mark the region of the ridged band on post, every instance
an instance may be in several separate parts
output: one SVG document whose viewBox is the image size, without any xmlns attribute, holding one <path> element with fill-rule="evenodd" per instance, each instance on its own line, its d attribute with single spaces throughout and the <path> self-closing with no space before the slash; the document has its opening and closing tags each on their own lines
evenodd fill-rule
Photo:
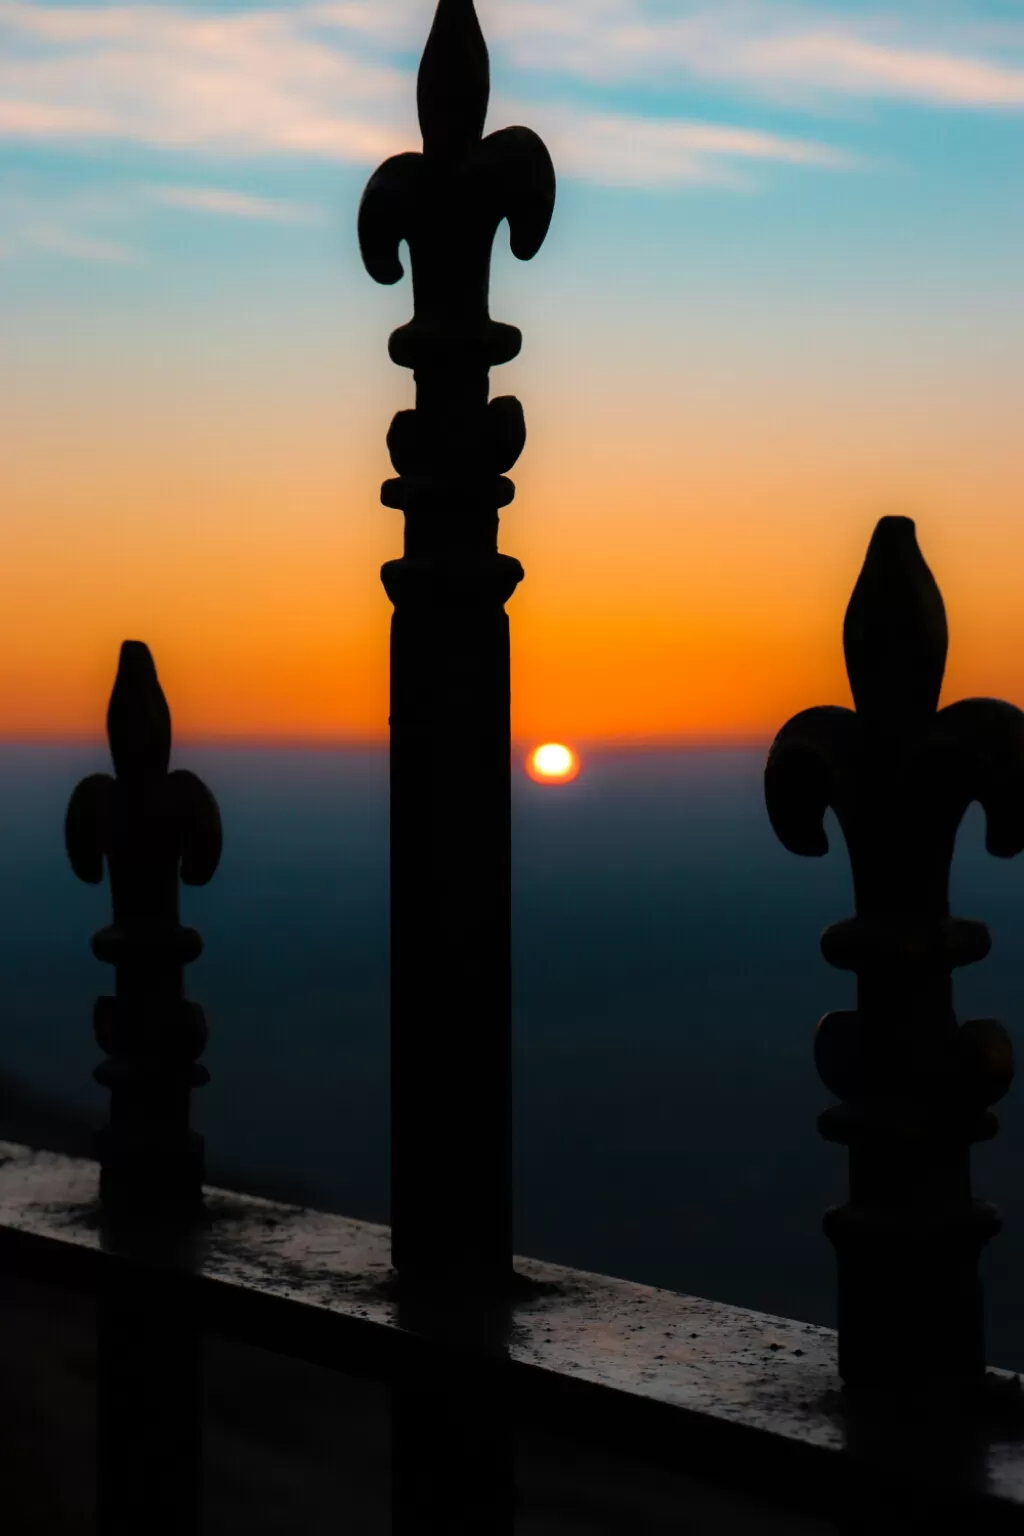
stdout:
<svg viewBox="0 0 1024 1536">
<path fill-rule="evenodd" d="M 918 548 L 913 521 L 891 516 L 878 524 L 847 612 L 843 646 L 856 709 L 818 708 L 799 714 L 784 727 L 770 751 L 765 782 L 768 812 L 778 837 L 792 853 L 818 857 L 828 850 L 823 813 L 835 809 L 852 863 L 856 916 L 825 931 L 821 947 L 827 962 L 857 976 L 857 1010 L 827 1014 L 818 1027 L 815 1050 L 819 1075 L 842 1103 L 821 1115 L 823 1136 L 849 1148 L 849 1202 L 827 1214 L 825 1228 L 837 1251 L 840 1372 L 848 1385 L 971 1385 L 982 1381 L 985 1368 L 983 1301 L 977 1266 L 982 1248 L 1001 1225 L 994 1208 L 971 1197 L 970 1146 L 998 1130 L 990 1107 L 1006 1093 L 1013 1076 L 1012 1047 L 1003 1026 L 988 1018 L 958 1025 L 953 1006 L 951 970 L 985 958 L 991 942 L 984 924 L 950 917 L 949 878 L 957 831 L 968 805 L 978 800 L 987 815 L 987 851 L 1010 858 L 1024 849 L 1024 714 L 1006 703 L 976 698 L 937 709 L 949 645 L 942 596 Z"/>
<path fill-rule="evenodd" d="M 115 996 L 98 998 L 94 1015 L 96 1040 L 109 1058 L 96 1069 L 96 1079 L 111 1090 L 110 1120 L 100 1133 L 101 1197 L 105 1205 L 135 1212 L 193 1206 L 203 1197 L 203 1140 L 189 1125 L 191 1090 L 209 1079 L 198 1061 L 208 1038 L 203 1010 L 184 998 L 183 967 L 202 953 L 200 934 L 179 922 L 179 878 L 189 885 L 207 884 L 217 869 L 222 847 L 221 817 L 212 794 L 192 772 L 168 770 L 171 748 L 171 719 L 150 652 L 144 643 L 125 641 L 106 719 L 115 775 L 88 776 L 75 790 L 67 812 L 65 838 L 72 867 L 81 880 L 98 885 L 108 865 L 114 922 L 93 936 L 93 953 L 115 967 Z"/>
<path fill-rule="evenodd" d="M 390 338 L 390 358 L 415 374 L 416 408 L 396 416 L 387 441 L 398 478 L 384 484 L 382 501 L 405 512 L 405 557 L 385 565 L 381 576 L 394 608 L 391 656 L 392 1197 L 393 1258 L 401 1276 L 425 1282 L 470 1273 L 480 1285 L 505 1283 L 511 1262 L 510 1094 L 510 699 L 507 603 L 524 574 L 518 562 L 497 552 L 498 514 L 515 496 L 505 476 L 526 444 L 523 411 L 512 396 L 489 400 L 489 369 L 518 355 L 521 333 L 489 318 L 490 253 L 498 227 L 507 218 L 514 255 L 530 260 L 544 242 L 555 203 L 555 175 L 547 149 L 532 131 L 515 126 L 482 138 L 489 97 L 489 56 L 471 0 L 440 0 L 419 73 L 418 102 L 424 152 L 394 156 L 373 175 L 362 200 L 358 228 L 364 262 L 373 279 L 391 285 L 403 276 L 398 246 L 409 243 L 416 314 Z"/>
</svg>

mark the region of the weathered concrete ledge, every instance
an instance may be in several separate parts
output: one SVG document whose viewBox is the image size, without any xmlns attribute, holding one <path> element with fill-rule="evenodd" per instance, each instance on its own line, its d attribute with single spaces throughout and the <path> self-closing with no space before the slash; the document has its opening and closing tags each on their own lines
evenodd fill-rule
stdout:
<svg viewBox="0 0 1024 1536">
<path fill-rule="evenodd" d="M 79 1289 L 94 1290 L 112 1266 L 170 1271 L 204 1326 L 247 1342 L 384 1381 L 462 1380 L 469 1392 L 477 1372 L 506 1383 L 515 1409 L 595 1441 L 633 1450 L 790 1507 L 833 1514 L 867 1493 L 961 1509 L 973 1530 L 1019 1520 L 1024 1506 L 1024 1399 L 1018 1378 L 993 1371 L 982 1404 L 959 1410 L 916 1395 L 911 1382 L 898 1401 L 850 1401 L 836 1375 L 836 1339 L 831 1330 L 527 1259 L 517 1259 L 516 1293 L 505 1302 L 484 1304 L 454 1290 L 415 1304 L 397 1295 L 390 1266 L 388 1228 L 211 1188 L 203 1218 L 191 1231 L 117 1234 L 100 1221 L 96 1164 L 0 1142 L 0 1268 Z"/>
</svg>

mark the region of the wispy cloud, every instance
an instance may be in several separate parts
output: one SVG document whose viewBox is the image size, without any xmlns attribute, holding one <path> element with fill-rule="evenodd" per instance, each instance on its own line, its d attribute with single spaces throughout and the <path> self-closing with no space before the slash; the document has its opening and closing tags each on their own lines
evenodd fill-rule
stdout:
<svg viewBox="0 0 1024 1536">
<path fill-rule="evenodd" d="M 887 46 L 839 33 L 822 32 L 766 41 L 749 49 L 741 71 L 754 76 L 805 84 L 816 89 L 864 95 L 886 96 L 950 107 L 1024 109 L 1024 68 L 1014 68 L 981 59 L 931 51 Z"/>
<path fill-rule="evenodd" d="M 1003 54 L 971 52 L 966 34 L 927 28 L 928 10 L 906 0 L 902 12 L 844 12 L 823 0 L 543 0 L 479 0 L 488 33 L 517 78 L 530 82 L 529 121 L 550 126 L 562 172 L 591 180 L 660 185 L 707 181 L 739 185 L 738 165 L 755 163 L 838 169 L 854 159 L 825 144 L 745 127 L 693 122 L 691 113 L 650 118 L 623 111 L 622 86 L 657 82 L 684 96 L 686 79 L 726 81 L 749 93 L 797 93 L 806 104 L 823 93 L 895 98 L 949 108 L 1024 108 L 1024 66 L 1007 44 Z M 292 7 L 187 8 L 173 5 L 43 4 L 35 0 L 0 0 L 0 139 L 71 143 L 113 141 L 216 158 L 286 156 L 370 165 L 417 140 L 408 50 L 421 43 L 431 7 L 427 0 L 329 0 Z M 196 212 L 290 221 L 293 213 L 237 195 L 179 188 L 179 205 Z M 594 96 L 602 86 L 616 89 L 603 106 Z"/>
<path fill-rule="evenodd" d="M 14 138 L 37 138 L 85 136 L 102 128 L 103 119 L 98 114 L 49 102 L 30 100 L 9 99 L 0 101 L 0 136 Z"/>
<path fill-rule="evenodd" d="M 690 77 L 809 92 L 895 98 L 947 107 L 1009 109 L 1024 107 L 1024 17 L 998 26 L 982 21 L 971 5 L 944 6 L 913 0 L 881 0 L 875 5 L 836 4 L 836 0 L 499 0 L 478 0 L 489 33 L 523 69 L 605 83 Z M 306 11 L 322 24 L 381 43 L 407 47 L 424 25 L 424 6 L 413 0 L 328 0 Z"/>
<path fill-rule="evenodd" d="M 996 46 L 992 30 L 952 25 L 912 5 L 852 9 L 846 14 L 826 3 L 775 3 L 771 0 L 676 0 L 671 6 L 663 0 L 510 0 L 493 11 L 492 28 L 521 68 L 602 82 L 693 77 L 778 90 L 895 98 L 936 106 L 984 109 L 1024 108 L 1024 26 L 999 34 L 1006 57 L 981 51 Z"/>
<path fill-rule="evenodd" d="M 83 234 L 58 224 L 23 226 L 19 232 L 19 243 L 47 253 L 78 261 L 120 265 L 133 264 L 139 259 L 137 252 L 129 246 Z"/>
<path fill-rule="evenodd" d="M 304 224 L 318 222 L 321 217 L 320 211 L 311 206 L 283 199 L 259 197 L 226 188 L 205 186 L 155 186 L 150 188 L 150 196 L 159 203 L 187 211 L 239 219 L 284 224 Z"/>
<path fill-rule="evenodd" d="M 45 254 L 81 262 L 123 265 L 138 261 L 137 251 L 125 237 L 123 226 L 125 209 L 120 199 L 98 198 L 77 194 L 55 197 L 0 189 L 0 257 L 11 259 L 19 256 Z"/>
<path fill-rule="evenodd" d="M 0 38 L 6 30 L 9 45 L 0 61 L 0 135 L 32 139 L 115 139 L 162 148 L 232 156 L 287 155 L 371 164 L 417 140 L 410 74 L 371 50 L 419 35 L 426 17 L 404 0 L 312 5 L 289 12 L 263 9 L 197 13 L 168 6 L 43 6 L 23 0 L 0 3 Z M 583 110 L 557 100 L 548 110 L 529 108 L 534 121 L 549 120 L 563 172 L 593 180 L 657 185 L 702 182 L 736 183 L 730 167 L 739 159 L 833 168 L 842 158 L 825 147 L 730 128 Z M 293 217 L 286 209 L 215 193 L 178 190 L 167 197 L 195 210 L 255 218 Z"/>
<path fill-rule="evenodd" d="M 403 141 L 403 118 L 412 121 L 405 75 L 390 65 L 368 61 L 315 35 L 303 13 L 267 10 L 190 11 L 168 6 L 49 6 L 17 0 L 0 5 L 0 131 L 9 136 L 47 138 L 55 134 L 127 141 L 156 147 L 214 151 L 223 155 L 285 153 L 369 162 L 387 154 Z"/>
<path fill-rule="evenodd" d="M 315 224 L 323 220 L 321 209 L 288 200 L 258 196 L 221 186 L 164 184 L 126 184 L 102 194 L 74 191 L 59 192 L 36 187 L 0 187 L 0 257 L 50 255 L 83 262 L 121 265 L 138 262 L 147 245 L 146 221 L 156 204 L 186 216 L 196 214 L 291 226 Z"/>
<path fill-rule="evenodd" d="M 322 4 L 314 1 L 304 7 L 305 17 L 312 23 L 376 40 L 383 47 L 389 50 L 400 50 L 422 45 L 429 25 L 430 8 L 414 0 L 323 0 Z M 483 16 L 486 11 L 486 4 L 477 7 Z M 486 23 L 490 29 L 491 16 L 486 16 Z"/>
<path fill-rule="evenodd" d="M 557 164 L 567 173 L 591 182 L 608 185 L 661 187 L 691 185 L 720 185 L 740 189 L 750 184 L 741 168 L 759 163 L 848 170 L 858 163 L 848 155 L 816 142 L 706 123 L 564 109 L 538 109 L 532 114 L 553 150 Z"/>
</svg>

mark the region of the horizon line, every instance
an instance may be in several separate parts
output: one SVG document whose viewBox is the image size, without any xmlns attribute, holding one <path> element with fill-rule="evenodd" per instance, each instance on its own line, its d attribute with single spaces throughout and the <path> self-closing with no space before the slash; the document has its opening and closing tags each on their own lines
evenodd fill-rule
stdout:
<svg viewBox="0 0 1024 1536">
<path fill-rule="evenodd" d="M 174 735 L 174 750 L 192 747 L 222 750 L 386 751 L 390 745 L 388 736 L 271 735 L 264 733 L 229 735 L 183 732 Z M 709 751 L 769 749 L 772 737 L 764 733 L 737 732 L 708 735 L 582 736 L 569 738 L 565 743 L 580 751 L 598 752 Z M 0 747 L 98 747 L 110 752 L 104 732 L 0 732 Z M 561 740 L 557 734 L 513 737 L 512 754 L 525 753 L 545 742 Z"/>
</svg>

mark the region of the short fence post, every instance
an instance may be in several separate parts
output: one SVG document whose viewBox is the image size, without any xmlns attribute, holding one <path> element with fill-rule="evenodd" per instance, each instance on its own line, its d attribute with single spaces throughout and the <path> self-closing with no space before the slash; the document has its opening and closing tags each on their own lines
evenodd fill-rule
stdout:
<svg viewBox="0 0 1024 1536">
<path fill-rule="evenodd" d="M 950 972 L 985 957 L 991 941 L 984 924 L 950 917 L 949 880 L 957 830 L 968 805 L 977 799 L 987 813 L 987 849 L 998 857 L 1012 857 L 1024 849 L 1024 714 L 1006 703 L 976 698 L 938 709 L 948 643 L 944 603 L 907 518 L 889 517 L 878 523 L 846 616 L 843 645 L 856 709 L 818 708 L 799 714 L 784 727 L 771 749 L 764 779 L 769 816 L 780 840 L 794 853 L 817 857 L 827 851 L 823 813 L 836 810 L 853 868 L 856 916 L 825 931 L 821 946 L 828 963 L 857 974 L 857 1010 L 827 1014 L 818 1027 L 815 1050 L 819 1074 L 841 1103 L 820 1116 L 823 1136 L 849 1148 L 850 1190 L 848 1202 L 826 1216 L 826 1230 L 837 1252 L 840 1372 L 849 1386 L 972 1389 L 983 1381 L 986 1365 L 979 1256 L 1000 1223 L 995 1209 L 971 1196 L 970 1147 L 998 1130 L 990 1107 L 1006 1093 L 1014 1072 L 1009 1036 L 995 1020 L 956 1021 Z"/>
<path fill-rule="evenodd" d="M 189 1536 L 199 1529 L 202 1443 L 201 1330 L 187 1273 L 177 1268 L 187 1253 L 189 1232 L 202 1205 L 203 1141 L 189 1126 L 190 1091 L 208 1078 L 197 1062 L 207 1035 L 202 1009 L 184 999 L 183 966 L 202 950 L 199 935 L 179 923 L 179 878 L 198 885 L 213 877 L 221 853 L 221 824 L 215 800 L 199 779 L 187 772 L 168 773 L 172 723 L 148 648 L 138 642 L 125 642 L 110 703 L 107 725 L 116 777 L 95 774 L 78 785 L 67 811 L 66 842 L 73 869 L 85 881 L 100 883 L 105 860 L 112 884 L 113 924 L 93 937 L 94 954 L 115 965 L 116 996 L 99 998 L 95 1011 L 96 1039 L 108 1056 L 95 1075 L 111 1092 L 110 1120 L 98 1137 L 101 1203 L 106 1237 L 120 1250 L 105 1266 L 98 1297 L 97 1518 L 101 1536 L 137 1529 L 166 1536 Z"/>
<path fill-rule="evenodd" d="M 418 100 L 424 152 L 395 156 L 374 173 L 360 206 L 359 231 L 365 265 L 376 280 L 390 285 L 400 279 L 399 242 L 408 240 L 416 314 L 389 339 L 392 360 L 415 373 L 416 409 L 398 414 L 387 441 L 399 477 L 383 486 L 382 502 L 405 512 L 405 557 L 385 565 L 382 579 L 394 606 L 391 659 L 391 1036 L 393 1257 L 402 1280 L 502 1289 L 511 1278 L 510 1061 L 510 757 L 509 630 L 504 606 L 524 574 L 518 562 L 497 551 L 498 513 L 515 494 L 504 474 L 517 460 L 526 441 L 522 408 L 512 396 L 488 401 L 490 368 L 518 355 L 519 330 L 490 320 L 488 307 L 491 248 L 498 226 L 508 218 L 513 253 L 529 260 L 545 239 L 554 205 L 555 177 L 547 149 L 530 129 L 510 128 L 482 138 L 489 97 L 489 59 L 472 0 L 440 0 L 419 73 Z"/>
<path fill-rule="evenodd" d="M 190 1091 L 208 1080 L 207 1071 L 196 1063 L 207 1041 L 203 1010 L 184 998 L 183 967 L 201 953 L 201 937 L 179 922 L 179 880 L 202 885 L 213 876 L 220 858 L 222 834 L 218 806 L 207 788 L 191 772 L 168 772 L 171 744 L 171 717 L 148 649 L 139 642 L 125 642 L 108 711 L 108 732 L 116 777 L 94 774 L 75 790 L 66 815 L 66 844 L 74 872 L 86 882 L 100 883 L 105 859 L 110 875 L 114 922 L 93 937 L 94 954 L 115 967 L 116 996 L 99 998 L 94 1015 L 96 1039 L 109 1058 L 96 1071 L 97 1080 L 111 1089 L 111 1116 L 99 1139 L 102 1202 L 110 1210 L 121 1207 L 134 1222 L 150 1211 L 194 1207 L 202 1200 L 203 1139 L 189 1127 Z"/>
</svg>

